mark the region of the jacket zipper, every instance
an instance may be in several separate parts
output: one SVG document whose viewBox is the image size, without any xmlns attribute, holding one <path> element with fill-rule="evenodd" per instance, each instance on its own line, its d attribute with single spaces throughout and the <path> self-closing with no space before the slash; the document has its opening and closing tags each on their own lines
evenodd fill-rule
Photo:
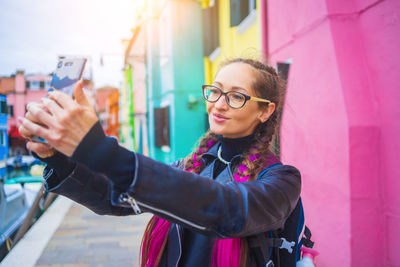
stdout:
<svg viewBox="0 0 400 267">
<path fill-rule="evenodd" d="M 141 212 L 141 208 L 140 210 L 138 203 L 141 206 L 146 208 L 163 214 L 182 222 L 190 226 L 199 230 L 206 230 L 207 228 L 194 223 L 175 215 L 171 213 L 151 206 L 135 200 L 135 199 L 128 194 L 124 193 L 120 195 L 120 199 L 125 202 L 127 202 L 131 206 L 135 213 L 136 214 L 140 214 Z"/>
<path fill-rule="evenodd" d="M 235 181 L 233 175 L 232 171 L 231 170 L 231 162 L 229 162 L 228 167 L 227 165 L 229 176 L 230 174 L 230 179 L 233 183 Z"/>
<path fill-rule="evenodd" d="M 135 214 L 140 214 L 141 212 L 141 210 L 138 205 L 135 199 L 127 194 L 125 193 L 124 193 L 120 195 L 120 199 L 125 202 L 129 203 L 133 210 L 134 210 Z"/>
<path fill-rule="evenodd" d="M 179 225 L 176 224 L 177 232 L 178 236 L 179 244 L 180 251 L 178 259 L 175 266 L 178 267 L 179 262 L 181 257 L 182 251 L 182 246 L 180 234 L 179 229 Z"/>
</svg>

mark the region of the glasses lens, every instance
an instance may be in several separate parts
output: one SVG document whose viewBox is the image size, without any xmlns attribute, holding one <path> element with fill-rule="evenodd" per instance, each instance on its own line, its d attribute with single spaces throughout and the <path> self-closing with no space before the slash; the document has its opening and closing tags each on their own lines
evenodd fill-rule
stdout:
<svg viewBox="0 0 400 267">
<path fill-rule="evenodd" d="M 244 95 L 243 95 L 239 93 L 230 91 L 227 95 L 229 103 L 229 105 L 233 108 L 239 108 L 243 106 L 246 100 Z"/>
<path fill-rule="evenodd" d="M 205 99 L 211 102 L 213 102 L 217 101 L 221 94 L 220 90 L 217 88 L 211 86 L 207 86 L 203 88 L 203 92 L 204 96 Z"/>
</svg>

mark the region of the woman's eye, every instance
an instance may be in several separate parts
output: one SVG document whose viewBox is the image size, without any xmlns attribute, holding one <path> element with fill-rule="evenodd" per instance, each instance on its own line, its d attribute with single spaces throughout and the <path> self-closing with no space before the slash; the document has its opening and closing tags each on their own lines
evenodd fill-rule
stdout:
<svg viewBox="0 0 400 267">
<path fill-rule="evenodd" d="M 245 98 L 241 95 L 237 94 L 234 94 L 231 96 L 233 100 L 238 101 L 240 101 L 244 99 Z"/>
</svg>

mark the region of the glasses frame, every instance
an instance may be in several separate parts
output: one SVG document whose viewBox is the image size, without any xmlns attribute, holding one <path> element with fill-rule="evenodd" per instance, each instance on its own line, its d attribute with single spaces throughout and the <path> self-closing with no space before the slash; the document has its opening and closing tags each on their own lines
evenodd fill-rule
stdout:
<svg viewBox="0 0 400 267">
<path fill-rule="evenodd" d="M 234 91 L 223 92 L 222 89 L 216 86 L 212 85 L 202 85 L 203 94 L 203 98 L 207 101 L 211 103 L 214 103 L 218 101 L 221 97 L 223 95 L 225 96 L 225 100 L 228 106 L 234 109 L 239 109 L 243 107 L 246 103 L 246 102 L 250 100 L 253 101 L 268 103 L 268 105 L 272 103 L 274 103 L 269 100 L 251 96 L 248 95 L 240 92 Z M 242 106 L 238 107 L 232 107 L 229 103 L 229 101 L 227 95 L 232 92 L 240 94 L 244 96 L 245 97 L 245 101 L 243 102 Z M 215 101 L 211 101 L 207 99 L 205 95 L 205 91 L 207 87 L 212 87 L 217 89 L 220 91 L 220 95 L 219 96 Z"/>
</svg>

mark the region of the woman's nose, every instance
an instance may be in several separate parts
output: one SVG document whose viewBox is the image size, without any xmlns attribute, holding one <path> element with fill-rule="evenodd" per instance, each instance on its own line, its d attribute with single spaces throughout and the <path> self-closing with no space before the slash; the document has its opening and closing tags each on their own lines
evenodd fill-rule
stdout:
<svg viewBox="0 0 400 267">
<path fill-rule="evenodd" d="M 215 107 L 218 109 L 224 109 L 228 108 L 228 106 L 226 102 L 226 97 L 225 95 L 221 95 L 221 97 L 217 100 L 219 101 L 215 102 Z"/>
</svg>

